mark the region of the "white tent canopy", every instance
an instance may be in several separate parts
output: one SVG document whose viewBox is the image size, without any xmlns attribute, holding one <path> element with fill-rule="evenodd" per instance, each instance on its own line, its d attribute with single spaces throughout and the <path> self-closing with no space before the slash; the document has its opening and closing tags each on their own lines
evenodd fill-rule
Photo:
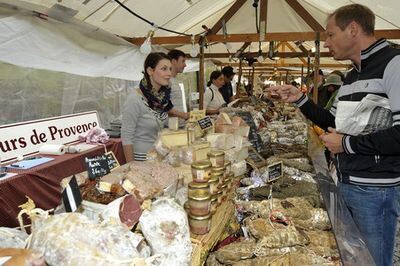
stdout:
<svg viewBox="0 0 400 266">
<path fill-rule="evenodd" d="M 112 46 L 103 43 L 96 48 L 97 44 L 84 45 L 88 40 L 85 32 L 80 33 L 83 38 L 75 39 L 76 43 L 72 43 L 68 35 L 68 28 L 51 20 L 44 22 L 36 18 L 24 19 L 26 24 L 22 29 L 42 27 L 41 31 L 34 34 L 26 34 L 24 38 L 31 39 L 34 35 L 45 34 L 34 39 L 34 43 L 41 43 L 41 39 L 47 43 L 44 47 L 58 42 L 57 47 L 65 50 L 68 60 L 62 60 L 63 53 L 57 53 L 59 62 L 53 66 L 55 70 L 65 67 L 64 71 L 71 71 L 67 65 L 60 66 L 77 56 L 85 58 L 88 60 L 79 65 L 85 66 L 85 70 L 81 71 L 81 75 L 102 75 L 133 79 L 141 75 L 135 63 L 123 65 L 121 61 L 132 62 L 143 62 L 144 56 L 138 53 L 135 46 L 131 46 L 126 43 Z M 178 35 L 154 27 L 133 15 L 114 1 L 103 0 L 0 0 L 1 3 L 39 12 L 52 18 L 82 27 L 82 22 L 93 27 L 87 27 L 92 34 L 99 29 L 115 35 L 126 37 L 145 37 L 149 30 L 156 29 L 154 37 Z M 235 0 L 146 0 L 119 0 L 127 7 L 139 15 L 156 25 L 187 34 L 198 34 L 203 31 L 202 24 L 210 28 L 235 4 Z M 319 24 L 324 27 L 327 15 L 335 9 L 343 5 L 354 3 L 364 4 L 371 8 L 376 14 L 376 29 L 399 29 L 400 19 L 396 12 L 399 1 L 389 0 L 382 2 L 366 0 L 299 0 L 297 1 Z M 285 0 L 269 0 L 267 6 L 266 33 L 286 32 L 309 32 L 314 31 L 305 20 Z M 237 34 L 256 33 L 256 15 L 252 0 L 247 0 L 226 23 L 227 34 Z M 205 53 L 228 53 L 225 45 L 218 43 L 207 48 Z M 0 61 L 23 65 L 19 60 L 2 55 Z M 168 48 L 176 47 L 188 53 L 191 49 L 191 44 L 168 46 Z M 246 51 L 256 53 L 259 49 L 257 43 L 252 43 Z M 232 43 L 232 48 L 229 52 L 233 53 L 241 47 L 243 43 Z M 331 58 L 321 58 L 321 64 L 338 63 Z M 297 58 L 284 59 L 287 64 L 294 63 L 303 63 Z M 105 54 L 99 53 L 98 60 L 103 56 L 103 65 L 96 61 L 96 53 L 99 49 Z M 265 53 L 269 48 L 269 44 L 262 42 L 262 49 Z M 305 42 L 304 47 L 310 49 L 314 46 L 313 42 Z M 37 51 L 27 50 L 44 56 L 39 47 Z M 54 28 L 57 32 L 48 34 L 49 28 Z M 228 63 L 228 57 L 217 60 Z M 71 49 L 78 53 L 72 54 L 66 52 Z M 321 42 L 321 52 L 328 52 L 323 47 Z M 87 56 L 83 56 L 82 49 L 87 51 Z M 293 48 L 299 52 L 299 48 L 292 44 Z M 38 66 L 34 63 L 30 63 L 32 68 Z M 52 38 L 53 41 L 46 41 L 46 37 Z M 223 34 L 221 30 L 215 34 Z M 95 69 L 89 65 L 96 65 Z M 10 35 L 4 39 L 9 40 Z M 1 35 L 7 35 L 7 31 Z M 196 70 L 196 66 L 190 68 Z M 46 60 L 41 61 L 45 64 Z"/>
</svg>

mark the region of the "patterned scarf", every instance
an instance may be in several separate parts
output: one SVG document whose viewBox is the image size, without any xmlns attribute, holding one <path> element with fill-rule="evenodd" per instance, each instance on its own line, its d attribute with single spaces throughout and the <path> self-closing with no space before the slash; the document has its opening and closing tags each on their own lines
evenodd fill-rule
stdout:
<svg viewBox="0 0 400 266">
<path fill-rule="evenodd" d="M 164 86 L 161 87 L 158 92 L 150 85 L 144 77 L 140 82 L 139 88 L 146 99 L 148 105 L 155 113 L 159 119 L 163 121 L 168 117 L 168 112 L 174 107 L 170 99 L 171 88 Z"/>
</svg>

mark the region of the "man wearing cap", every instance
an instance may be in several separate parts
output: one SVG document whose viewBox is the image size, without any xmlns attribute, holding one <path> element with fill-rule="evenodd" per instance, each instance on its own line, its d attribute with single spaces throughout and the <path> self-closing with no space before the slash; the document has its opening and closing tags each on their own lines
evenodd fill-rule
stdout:
<svg viewBox="0 0 400 266">
<path fill-rule="evenodd" d="M 325 89 L 327 92 L 329 99 L 325 107 L 325 109 L 330 110 L 331 107 L 338 92 L 338 90 L 343 83 L 340 76 L 338 74 L 332 73 L 328 75 L 324 84 Z"/>
<path fill-rule="evenodd" d="M 220 88 L 219 90 L 222 95 L 224 99 L 227 104 L 232 101 L 234 100 L 233 91 L 231 82 L 236 72 L 231 66 L 225 66 L 221 71 L 224 77 L 225 85 Z"/>
</svg>

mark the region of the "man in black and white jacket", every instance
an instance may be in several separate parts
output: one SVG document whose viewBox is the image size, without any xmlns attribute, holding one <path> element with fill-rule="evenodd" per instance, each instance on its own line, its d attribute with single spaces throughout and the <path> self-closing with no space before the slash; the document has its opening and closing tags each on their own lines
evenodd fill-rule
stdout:
<svg viewBox="0 0 400 266">
<path fill-rule="evenodd" d="M 327 132 L 320 137 L 325 146 L 335 155 L 335 164 L 339 181 L 338 187 L 369 250 L 377 265 L 392 265 L 393 253 L 397 220 L 399 214 L 400 178 L 400 51 L 389 47 L 385 39 L 376 40 L 374 36 L 375 16 L 369 8 L 358 4 L 352 4 L 338 9 L 328 16 L 325 46 L 330 50 L 335 60 L 352 60 L 353 68 L 346 77 L 337 95 L 332 108 L 328 111 L 316 105 L 296 88 L 290 85 L 277 86 L 269 89 L 271 93 L 279 94 L 284 101 L 295 103 L 308 118 Z M 380 96 L 388 99 L 390 109 L 383 113 L 383 120 L 387 122 L 378 121 L 371 132 L 353 135 L 336 132 L 335 116 L 342 111 L 338 103 L 342 101 L 359 102 L 365 97 L 372 94 Z"/>
</svg>

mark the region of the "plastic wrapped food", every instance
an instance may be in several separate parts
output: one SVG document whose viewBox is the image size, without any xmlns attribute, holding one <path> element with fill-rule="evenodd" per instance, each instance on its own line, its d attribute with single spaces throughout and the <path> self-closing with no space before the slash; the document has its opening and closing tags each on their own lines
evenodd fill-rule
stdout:
<svg viewBox="0 0 400 266">
<path fill-rule="evenodd" d="M 123 227 L 119 225 L 101 225 L 93 223 L 86 217 L 78 213 L 64 213 L 46 218 L 40 217 L 33 220 L 32 229 L 32 238 L 30 244 L 30 248 L 43 252 L 46 262 L 51 265 L 83 265 L 88 266 L 111 265 L 131 265 L 134 258 L 141 257 L 136 248 L 137 240 L 134 234 Z"/>
<path fill-rule="evenodd" d="M 150 246 L 151 246 L 154 254 L 164 254 L 166 258 L 165 265 L 189 265 L 192 248 L 187 217 L 186 213 L 183 208 L 172 199 L 165 198 L 161 198 L 152 203 L 151 211 L 144 211 L 140 219 L 140 225 L 143 233 Z"/>
<path fill-rule="evenodd" d="M 24 232 L 18 229 L 2 227 L 0 227 L 0 248 L 25 248 L 26 242 L 27 237 L 28 239 L 28 235 Z"/>
<path fill-rule="evenodd" d="M 0 249 L 0 258 L 4 259 L 4 257 L 8 257 L 9 259 L 3 262 L 0 262 L 2 266 L 46 266 L 45 261 L 42 254 L 32 250 L 26 249 L 8 248 L 4 248 L 6 249 Z"/>
</svg>

